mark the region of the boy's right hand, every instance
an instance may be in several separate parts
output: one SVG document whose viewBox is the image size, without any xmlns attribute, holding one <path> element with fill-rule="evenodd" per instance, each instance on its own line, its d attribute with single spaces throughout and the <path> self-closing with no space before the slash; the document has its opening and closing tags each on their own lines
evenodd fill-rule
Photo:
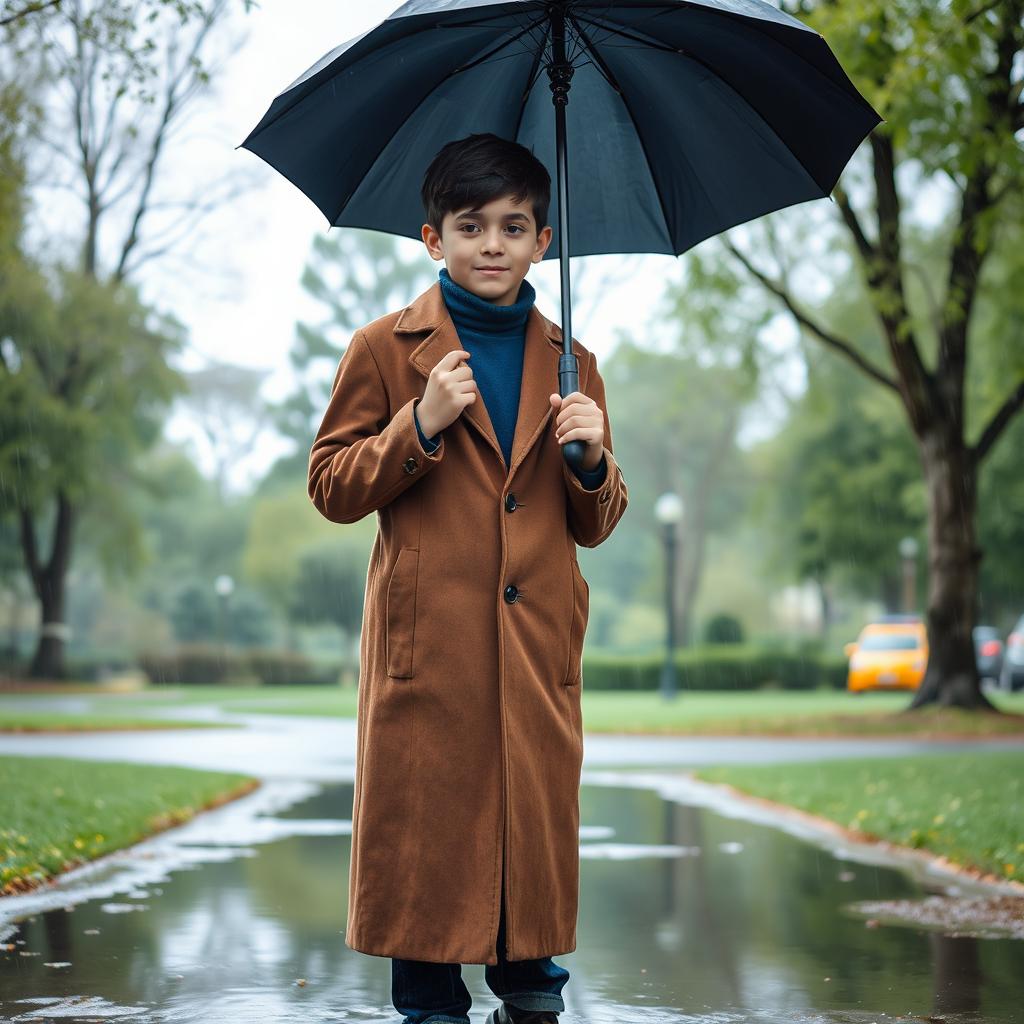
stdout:
<svg viewBox="0 0 1024 1024">
<path fill-rule="evenodd" d="M 454 421 L 465 407 L 476 400 L 477 388 L 471 367 L 462 360 L 471 358 L 471 353 L 464 350 L 453 350 L 442 357 L 430 372 L 423 396 L 415 409 L 422 433 L 429 439 Z"/>
</svg>

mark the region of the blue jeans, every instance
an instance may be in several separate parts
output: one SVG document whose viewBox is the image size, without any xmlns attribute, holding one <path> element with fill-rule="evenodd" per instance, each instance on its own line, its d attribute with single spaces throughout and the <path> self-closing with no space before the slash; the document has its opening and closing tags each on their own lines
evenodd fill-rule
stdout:
<svg viewBox="0 0 1024 1024">
<path fill-rule="evenodd" d="M 461 975 L 461 965 L 392 958 L 392 1001 L 397 1011 L 405 1016 L 402 1024 L 469 1024 L 468 1014 L 472 1001 Z M 562 1013 L 565 1006 L 560 992 L 569 978 L 569 972 L 548 957 L 522 961 L 506 961 L 505 954 L 504 892 L 502 894 L 497 941 L 498 964 L 485 966 L 485 982 L 498 999 L 524 1010 L 551 1010 Z"/>
</svg>

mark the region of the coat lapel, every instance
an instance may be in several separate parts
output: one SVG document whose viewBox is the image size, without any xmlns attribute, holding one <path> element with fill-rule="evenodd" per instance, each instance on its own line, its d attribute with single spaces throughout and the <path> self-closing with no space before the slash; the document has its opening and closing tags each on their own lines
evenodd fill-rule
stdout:
<svg viewBox="0 0 1024 1024">
<path fill-rule="evenodd" d="M 558 391 L 558 359 L 562 350 L 561 329 L 545 317 L 534 304 L 530 309 L 525 334 L 521 390 L 512 449 L 512 464 L 507 469 L 510 476 L 539 435 L 551 411 L 549 395 Z M 424 378 L 446 353 L 463 347 L 443 297 L 440 282 L 436 282 L 402 310 L 393 328 L 396 334 L 430 332 L 409 354 L 408 361 Z M 463 413 L 487 442 L 504 466 L 504 457 L 484 402 L 480 400 L 466 407 Z"/>
</svg>

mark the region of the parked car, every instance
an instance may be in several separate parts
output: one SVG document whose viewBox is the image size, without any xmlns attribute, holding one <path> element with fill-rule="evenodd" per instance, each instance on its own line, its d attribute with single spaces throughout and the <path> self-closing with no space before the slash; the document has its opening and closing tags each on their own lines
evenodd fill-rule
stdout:
<svg viewBox="0 0 1024 1024">
<path fill-rule="evenodd" d="M 973 631 L 973 638 L 979 675 L 981 679 L 988 679 L 998 683 L 1001 672 L 1003 660 L 1003 643 L 998 628 L 987 625 L 977 625 Z"/>
<path fill-rule="evenodd" d="M 1007 638 L 1000 677 L 1000 688 L 1009 692 L 1013 692 L 1024 688 L 1024 615 L 1022 615 Z"/>
<path fill-rule="evenodd" d="M 865 625 L 856 642 L 845 644 L 844 653 L 850 658 L 846 688 L 852 693 L 861 693 L 870 690 L 916 690 L 923 679 L 928 659 L 928 648 L 926 628 L 919 616 L 885 616 L 876 622 Z"/>
</svg>

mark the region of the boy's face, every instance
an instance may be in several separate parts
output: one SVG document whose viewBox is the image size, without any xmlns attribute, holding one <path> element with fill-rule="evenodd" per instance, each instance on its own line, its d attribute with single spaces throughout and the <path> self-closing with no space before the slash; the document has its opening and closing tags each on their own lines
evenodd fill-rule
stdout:
<svg viewBox="0 0 1024 1024">
<path fill-rule="evenodd" d="M 529 199 L 520 204 L 508 196 L 490 202 L 475 210 L 468 207 L 445 215 L 440 236 L 429 223 L 422 226 L 422 238 L 433 260 L 444 260 L 451 278 L 467 290 L 498 305 L 510 305 L 515 302 L 522 282 L 532 264 L 540 262 L 554 234 L 550 225 L 538 231 Z M 501 268 L 496 271 L 485 271 L 487 267 Z"/>
</svg>

